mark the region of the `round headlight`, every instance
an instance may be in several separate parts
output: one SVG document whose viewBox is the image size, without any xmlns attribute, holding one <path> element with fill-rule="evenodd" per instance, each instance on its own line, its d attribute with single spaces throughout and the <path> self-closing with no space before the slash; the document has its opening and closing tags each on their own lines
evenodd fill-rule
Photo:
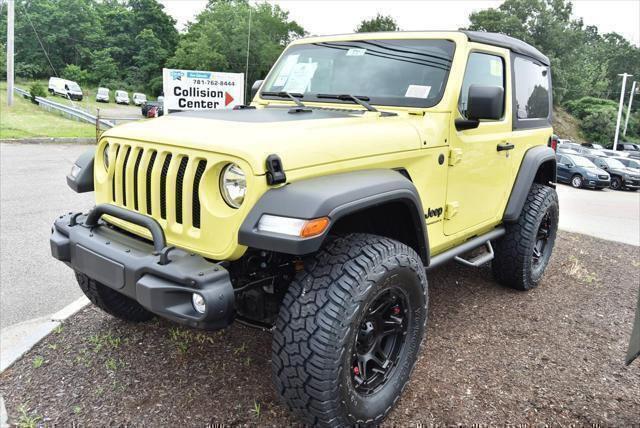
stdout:
<svg viewBox="0 0 640 428">
<path fill-rule="evenodd" d="M 220 191 L 225 202 L 232 208 L 239 208 L 243 202 L 246 191 L 246 179 L 245 174 L 238 165 L 231 163 L 223 168 L 220 177 Z"/>
<path fill-rule="evenodd" d="M 105 169 L 108 170 L 109 168 L 109 144 L 105 145 L 103 152 L 103 161 Z"/>
</svg>

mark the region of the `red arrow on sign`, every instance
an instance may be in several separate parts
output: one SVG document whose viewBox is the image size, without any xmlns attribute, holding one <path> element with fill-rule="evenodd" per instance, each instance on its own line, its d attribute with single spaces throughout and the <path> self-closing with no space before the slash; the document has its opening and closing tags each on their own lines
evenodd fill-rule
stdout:
<svg viewBox="0 0 640 428">
<path fill-rule="evenodd" d="M 227 106 L 232 102 L 234 101 L 234 98 L 227 92 L 225 92 L 225 106 Z"/>
</svg>

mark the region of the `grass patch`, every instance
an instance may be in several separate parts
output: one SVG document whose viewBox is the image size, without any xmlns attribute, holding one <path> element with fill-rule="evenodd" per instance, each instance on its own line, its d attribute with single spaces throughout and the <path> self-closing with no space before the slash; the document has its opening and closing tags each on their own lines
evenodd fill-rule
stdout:
<svg viewBox="0 0 640 428">
<path fill-rule="evenodd" d="M 14 103 L 12 107 L 6 106 L 6 80 L 0 83 L 0 139 L 44 137 L 95 137 L 95 126 L 90 124 L 71 120 L 57 114 L 48 112 L 19 95 L 14 94 Z M 22 83 L 21 88 L 28 89 L 28 85 Z"/>
<path fill-rule="evenodd" d="M 17 425 L 20 428 L 35 428 L 41 423 L 42 417 L 35 415 L 31 414 L 28 409 L 26 405 L 23 405 L 18 408 L 19 414 Z"/>
</svg>

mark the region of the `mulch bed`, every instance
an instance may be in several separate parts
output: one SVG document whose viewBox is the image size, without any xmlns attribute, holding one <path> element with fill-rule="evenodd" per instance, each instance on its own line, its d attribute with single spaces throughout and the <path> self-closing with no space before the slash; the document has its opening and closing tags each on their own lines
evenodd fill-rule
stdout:
<svg viewBox="0 0 640 428">
<path fill-rule="evenodd" d="M 640 248 L 574 234 L 560 233 L 552 261 L 540 287 L 526 294 L 501 287 L 492 281 L 490 268 L 475 270 L 451 263 L 430 274 L 430 315 L 427 340 L 407 390 L 384 424 L 400 426 L 423 424 L 580 424 L 630 425 L 640 423 L 640 360 L 625 368 L 623 361 L 632 326 L 640 278 Z M 125 324 L 90 306 L 70 319 L 0 376 L 0 394 L 4 397 L 12 424 L 37 420 L 47 425 L 127 426 L 200 426 L 217 423 L 257 426 L 280 426 L 297 424 L 277 399 L 270 380 L 270 334 L 236 324 L 227 330 L 212 333 L 186 329 L 161 320 L 139 325 Z"/>
</svg>

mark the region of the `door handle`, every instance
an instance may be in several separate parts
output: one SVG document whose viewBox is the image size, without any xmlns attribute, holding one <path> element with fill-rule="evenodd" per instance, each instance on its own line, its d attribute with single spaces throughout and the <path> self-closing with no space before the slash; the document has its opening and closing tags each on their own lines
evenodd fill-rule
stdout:
<svg viewBox="0 0 640 428">
<path fill-rule="evenodd" d="M 515 148 L 515 145 L 511 143 L 502 143 L 497 145 L 497 151 L 500 151 L 511 150 Z"/>
</svg>

